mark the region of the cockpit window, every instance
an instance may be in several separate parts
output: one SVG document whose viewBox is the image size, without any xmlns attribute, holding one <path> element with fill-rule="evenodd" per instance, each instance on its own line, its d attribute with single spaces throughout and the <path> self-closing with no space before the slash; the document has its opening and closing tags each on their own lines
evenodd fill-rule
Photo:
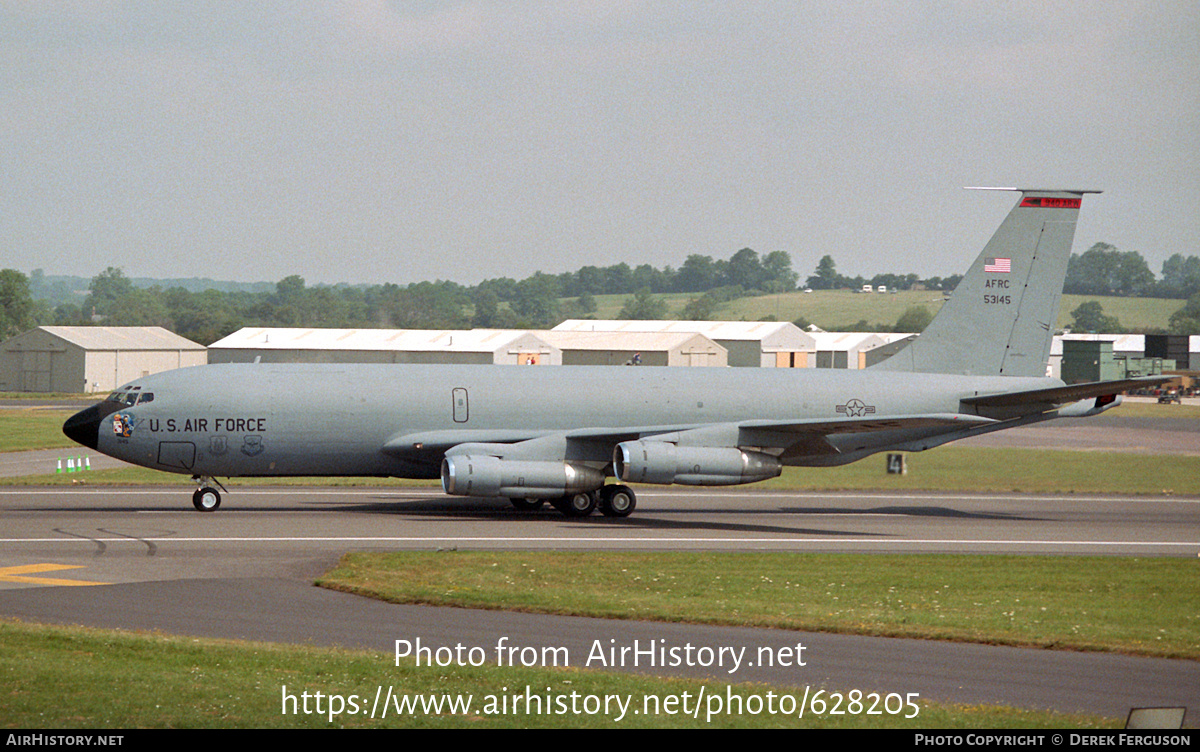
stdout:
<svg viewBox="0 0 1200 752">
<path fill-rule="evenodd" d="M 137 404 L 153 401 L 154 397 L 153 393 L 123 392 L 118 391 L 110 394 L 106 397 L 105 401 L 131 407 Z"/>
</svg>

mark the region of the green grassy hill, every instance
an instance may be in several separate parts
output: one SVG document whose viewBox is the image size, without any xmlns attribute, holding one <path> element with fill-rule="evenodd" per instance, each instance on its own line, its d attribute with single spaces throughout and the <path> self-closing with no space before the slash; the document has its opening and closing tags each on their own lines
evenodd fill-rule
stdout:
<svg viewBox="0 0 1200 752">
<path fill-rule="evenodd" d="M 843 330 L 861 320 L 890 327 L 910 306 L 925 306 L 934 314 L 944 302 L 938 291 L 907 291 L 888 294 L 866 294 L 840 290 L 834 291 L 795 292 L 737 299 L 718 306 L 712 317 L 716 320 L 740 320 L 755 321 L 770 317 L 780 321 L 793 321 L 801 317 L 826 330 Z M 1126 330 L 1166 330 L 1171 315 L 1182 307 L 1185 300 L 1063 295 L 1057 327 L 1066 327 L 1071 321 L 1071 312 L 1085 301 L 1096 300 L 1101 304 L 1105 315 L 1116 317 Z M 592 316 L 598 319 L 611 319 L 616 317 L 629 296 L 619 295 L 596 296 L 598 309 Z M 698 294 L 672 294 L 659 296 L 667 301 L 669 318 L 680 318 L 683 307 Z"/>
</svg>

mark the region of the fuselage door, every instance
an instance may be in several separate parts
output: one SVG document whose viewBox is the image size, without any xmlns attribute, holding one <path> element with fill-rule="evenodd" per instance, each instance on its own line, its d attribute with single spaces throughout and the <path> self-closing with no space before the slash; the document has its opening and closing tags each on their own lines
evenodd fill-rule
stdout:
<svg viewBox="0 0 1200 752">
<path fill-rule="evenodd" d="M 462 387 L 452 389 L 453 413 L 453 420 L 458 423 L 464 423 L 468 421 L 469 417 L 469 406 L 467 389 Z"/>
<path fill-rule="evenodd" d="M 168 467 L 181 468 L 189 471 L 195 464 L 196 448 L 194 442 L 174 441 L 161 441 L 159 445 L 158 458 L 158 464 Z"/>
</svg>

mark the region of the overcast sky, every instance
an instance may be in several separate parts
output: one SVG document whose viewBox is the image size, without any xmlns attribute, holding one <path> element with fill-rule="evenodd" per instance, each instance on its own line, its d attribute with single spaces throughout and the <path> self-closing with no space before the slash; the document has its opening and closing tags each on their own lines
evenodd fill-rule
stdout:
<svg viewBox="0 0 1200 752">
<path fill-rule="evenodd" d="M 1104 189 L 1084 200 L 1075 252 L 1101 241 L 1144 254 L 1156 275 L 1170 254 L 1200 255 L 1200 2 L 1045 3 L 945 2 L 408 2 L 37 2 L 0 0 L 0 267 L 92 276 L 111 264 L 132 275 L 274 281 L 294 273 L 316 282 L 406 282 L 438 278 L 467 282 L 624 263 L 677 267 L 693 252 L 725 259 L 741 247 L 790 253 L 803 279 L 829 253 L 843 273 L 911 272 L 943 275 L 964 271 L 1014 202 L 1014 195 L 962 191 L 962 186 L 987 185 Z"/>
</svg>

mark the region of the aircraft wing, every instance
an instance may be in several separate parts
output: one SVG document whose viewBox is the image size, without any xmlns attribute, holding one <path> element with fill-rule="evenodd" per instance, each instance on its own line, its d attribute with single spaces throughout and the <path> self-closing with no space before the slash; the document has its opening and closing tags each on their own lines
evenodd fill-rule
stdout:
<svg viewBox="0 0 1200 752">
<path fill-rule="evenodd" d="M 941 429 L 959 432 L 999 422 L 987 417 L 947 413 L 892 416 L 849 417 L 829 420 L 824 419 L 795 421 L 777 420 L 746 421 L 738 424 L 739 432 L 738 446 L 750 446 L 783 449 L 781 459 L 792 460 L 805 457 L 814 458 L 842 453 L 829 438 L 837 435 L 894 432 L 924 429 Z"/>
<path fill-rule="evenodd" d="M 386 453 L 398 456 L 415 452 L 442 452 L 464 444 L 517 444 L 555 436 L 566 439 L 620 441 L 648 434 L 695 429 L 698 425 L 689 425 L 615 428 L 607 427 L 576 429 L 567 431 L 550 429 L 539 430 L 529 429 L 453 429 L 405 433 L 390 437 L 380 449 Z"/>
<path fill-rule="evenodd" d="M 643 439 L 702 446 L 751 446 L 798 451 L 802 453 L 824 454 L 836 451 L 824 438 L 836 434 L 947 427 L 966 429 L 993 424 L 999 421 L 979 416 L 948 413 L 918 415 L 849 417 L 828 419 L 780 420 L 755 420 L 732 423 L 599 427 L 565 430 L 456 429 L 406 433 L 390 437 L 380 449 L 394 456 L 427 455 L 446 452 L 456 447 L 486 445 L 505 454 L 524 455 L 537 454 L 533 446 L 562 442 L 613 445 L 625 441 Z M 501 449 L 506 444 L 511 450 Z"/>
<path fill-rule="evenodd" d="M 744 421 L 737 424 L 742 429 L 759 429 L 789 433 L 816 434 L 826 435 L 842 433 L 855 433 L 882 430 L 952 426 L 967 428 L 977 425 L 985 425 L 997 422 L 991 418 L 953 413 L 891 416 L 851 417 L 826 420 L 820 419 L 792 421 L 784 420 L 770 420 Z"/>
<path fill-rule="evenodd" d="M 1173 380 L 1172 376 L 1154 376 L 1110 381 L 1092 382 L 1049 388 L 963 398 L 961 402 L 968 405 L 985 408 L 1020 406 L 1042 403 L 1047 404 L 1062 404 L 1092 397 L 1115 395 L 1130 389 L 1158 385 Z"/>
</svg>

